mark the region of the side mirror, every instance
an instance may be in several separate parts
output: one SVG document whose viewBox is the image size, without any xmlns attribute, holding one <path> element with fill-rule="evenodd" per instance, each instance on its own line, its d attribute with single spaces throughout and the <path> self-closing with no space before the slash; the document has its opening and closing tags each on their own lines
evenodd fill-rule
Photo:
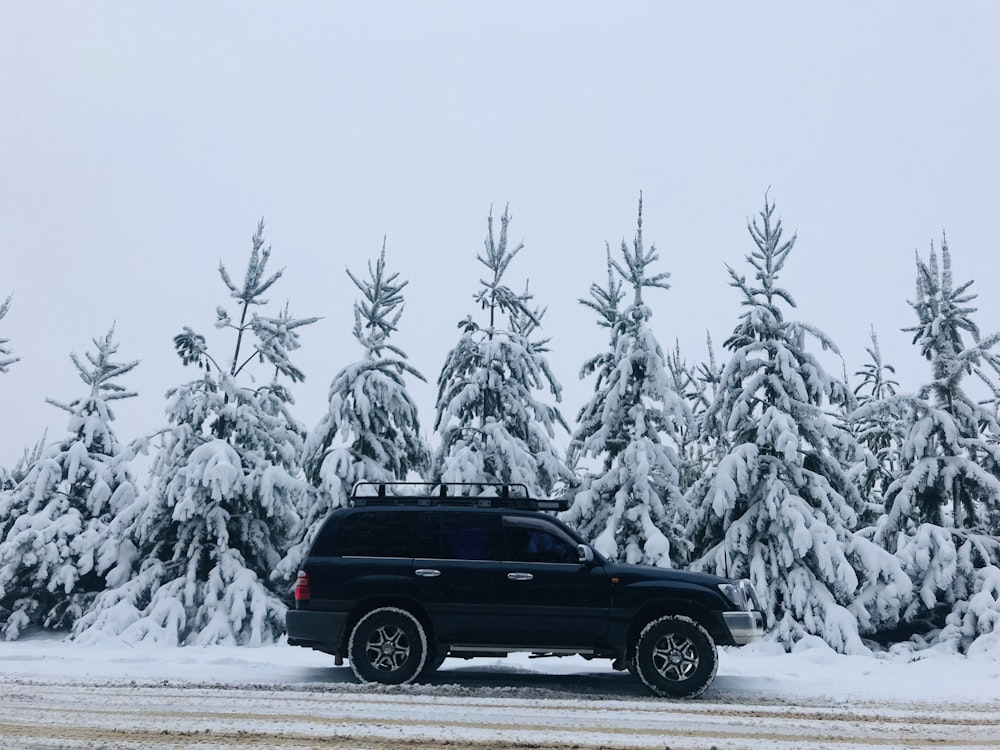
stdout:
<svg viewBox="0 0 1000 750">
<path fill-rule="evenodd" d="M 588 564 L 594 562 L 594 554 L 592 548 L 586 544 L 578 544 L 579 562 L 582 564 Z"/>
</svg>

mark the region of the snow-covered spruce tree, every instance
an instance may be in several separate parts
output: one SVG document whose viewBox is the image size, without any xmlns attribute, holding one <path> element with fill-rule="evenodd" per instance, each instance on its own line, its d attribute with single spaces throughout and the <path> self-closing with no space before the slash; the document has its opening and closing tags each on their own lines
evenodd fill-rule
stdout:
<svg viewBox="0 0 1000 750">
<path fill-rule="evenodd" d="M 559 482 L 569 482 L 571 475 L 553 442 L 556 424 L 569 430 L 557 407 L 542 402 L 534 392 L 547 389 L 558 404 L 562 391 L 545 358 L 547 339 L 533 339 L 545 311 L 531 307 L 531 294 L 514 292 L 503 281 L 512 259 L 523 249 L 523 242 L 511 250 L 508 245 L 509 212 L 502 214 L 500 236 L 495 238 L 493 216 L 490 212 L 484 252 L 476 257 L 490 272 L 473 298 L 489 316 L 484 326 L 469 317 L 459 323 L 461 338 L 448 355 L 438 379 L 435 430 L 440 434 L 440 444 L 434 453 L 430 473 L 433 481 L 474 483 L 521 483 L 535 497 L 550 495 Z"/>
<path fill-rule="evenodd" d="M 5 525 L 6 517 L 3 509 L 9 508 L 9 495 L 4 495 L 5 491 L 13 490 L 27 475 L 32 467 L 43 455 L 48 442 L 46 430 L 38 441 L 32 447 L 23 449 L 22 454 L 9 472 L 5 473 L 5 478 L 0 479 L 0 540 L 5 534 L 7 529 Z"/>
<path fill-rule="evenodd" d="M 781 221 L 774 218 L 774 204 L 765 200 L 764 210 L 747 227 L 756 247 L 747 258 L 755 274 L 752 282 L 729 267 L 731 285 L 742 293 L 744 314 L 725 346 L 731 352 L 714 402 L 706 414 L 707 427 L 727 435 L 728 449 L 716 470 L 694 486 L 689 496 L 694 512 L 688 531 L 693 544 L 706 551 L 694 568 L 753 580 L 769 624 L 778 640 L 787 647 L 808 635 L 819 636 L 837 651 L 855 653 L 866 650 L 858 631 L 870 632 L 894 622 L 909 593 L 909 582 L 893 557 L 852 532 L 861 498 L 846 469 L 860 456 L 860 448 L 842 423 L 825 410 L 850 397 L 846 384 L 830 376 L 806 347 L 807 336 L 815 338 L 824 349 L 837 351 L 832 341 L 815 327 L 785 319 L 784 306 L 796 307 L 792 296 L 777 284 L 779 275 L 795 243 L 795 237 L 783 242 Z"/>
<path fill-rule="evenodd" d="M 927 263 L 918 257 L 916 299 L 910 303 L 918 316 L 918 325 L 908 329 L 932 368 L 932 380 L 913 395 L 895 395 L 859 408 L 857 416 L 862 419 L 898 414 L 908 419 L 896 478 L 885 491 L 886 511 L 875 527 L 873 539 L 899 557 L 919 593 L 904 614 L 910 630 L 965 652 L 978 637 L 999 635 L 1000 609 L 994 592 L 1000 577 L 1000 441 L 1000 426 L 992 409 L 978 402 L 963 389 L 964 375 L 976 374 L 995 387 L 990 374 L 1000 372 L 1000 359 L 993 350 L 1000 342 L 1000 334 L 983 338 L 972 319 L 974 294 L 969 291 L 972 281 L 954 286 L 947 242 L 942 243 L 940 268 L 933 245 Z M 983 610 L 986 598 L 994 603 Z"/>
<path fill-rule="evenodd" d="M 692 424 L 682 427 L 678 442 L 683 464 L 679 486 L 684 495 L 699 480 L 714 470 L 725 451 L 724 436 L 718 430 L 707 431 L 704 416 L 714 401 L 721 379 L 723 369 L 716 360 L 711 335 L 706 333 L 707 359 L 692 367 L 680 358 L 679 345 L 666 357 L 673 390 L 684 396 L 692 412 Z M 692 550 L 693 557 L 700 556 L 700 550 Z"/>
<path fill-rule="evenodd" d="M 298 517 L 295 509 L 301 495 L 310 489 L 301 474 L 300 462 L 305 430 L 290 415 L 291 396 L 281 379 L 299 382 L 305 377 L 288 357 L 299 346 L 298 329 L 317 319 L 292 319 L 287 306 L 274 318 L 253 311 L 267 303 L 264 296 L 283 273 L 265 274 L 271 248 L 264 248 L 262 221 L 252 239 L 252 249 L 242 285 L 233 282 L 221 262 L 219 272 L 237 306 L 237 323 L 222 306 L 217 309 L 216 327 L 234 332 L 235 340 L 231 363 L 223 366 L 209 353 L 205 338 L 187 328 L 173 340 L 183 362 L 205 369 L 203 377 L 167 391 L 167 426 L 161 433 L 162 444 L 154 454 L 149 488 L 115 518 L 136 546 L 136 569 L 102 594 L 73 631 L 76 639 L 96 640 L 107 634 L 132 642 L 145 641 L 169 644 L 223 644 L 256 645 L 273 641 L 283 632 L 284 604 L 266 582 L 288 548 Z M 251 363 L 258 362 L 268 380 L 260 385 L 241 385 Z"/>
<path fill-rule="evenodd" d="M 104 586 L 104 579 L 96 558 L 98 542 L 114 514 L 135 499 L 134 480 L 128 465 L 129 452 L 123 451 L 111 427 L 114 417 L 110 403 L 137 395 L 115 382 L 138 365 L 137 361 L 122 363 L 113 361 L 118 349 L 111 329 L 104 338 L 94 339 L 95 354 L 87 353 L 85 362 L 72 353 L 71 358 L 81 379 L 89 388 L 87 395 L 67 403 L 49 402 L 70 413 L 67 438 L 35 454 L 26 475 L 2 501 L 0 512 L 11 520 L 0 543 L 0 619 L 5 639 L 15 639 L 29 625 L 61 630 L 70 627 Z"/>
<path fill-rule="evenodd" d="M 579 373 L 580 380 L 595 375 L 594 395 L 580 410 L 577 417 L 577 425 L 569 444 L 567 453 L 568 464 L 575 476 L 576 483 L 572 490 L 578 499 L 563 518 L 577 526 L 588 539 L 596 538 L 605 527 L 613 509 L 609 506 L 587 507 L 586 518 L 582 512 L 584 502 L 591 497 L 591 485 L 595 477 L 591 460 L 584 449 L 588 441 L 603 428 L 603 408 L 608 396 L 609 385 L 616 368 L 615 358 L 622 302 L 625 298 L 623 283 L 613 266 L 610 246 L 606 244 L 607 287 L 602 287 L 595 283 L 590 286 L 590 298 L 580 298 L 578 302 L 596 312 L 598 326 L 607 330 L 609 335 L 609 347 L 585 361 Z M 619 454 L 625 443 L 611 436 L 609 450 Z"/>
<path fill-rule="evenodd" d="M 613 259 L 608 249 L 608 288 L 591 287 L 592 300 L 580 300 L 599 314 L 599 324 L 611 329 L 610 351 L 587 362 L 580 377 L 597 372 L 594 395 L 581 411 L 570 450 L 596 464 L 563 518 L 594 543 L 600 553 L 625 562 L 667 567 L 683 562 L 689 549 L 682 535 L 686 513 L 679 488 L 681 459 L 677 452 L 678 434 L 690 429 L 691 413 L 683 397 L 672 389 L 666 358 L 648 323 L 653 314 L 643 298 L 643 289 L 668 289 L 668 273 L 653 273 L 652 266 L 659 258 L 654 246 L 645 247 L 642 235 L 642 202 L 640 197 L 637 230 L 631 251 L 623 240 L 621 248 L 622 262 Z M 618 305 L 624 298 L 622 284 L 632 289 L 632 303 L 620 311 Z"/>
<path fill-rule="evenodd" d="M 858 441 L 869 452 L 864 465 L 858 464 L 857 481 L 863 505 L 858 521 L 862 529 L 870 529 L 874 523 L 885 511 L 886 490 L 897 477 L 903 434 L 902 424 L 904 408 L 897 404 L 884 408 L 863 409 L 869 405 L 888 404 L 898 391 L 900 385 L 895 379 L 895 368 L 883 361 L 876 333 L 873 327 L 870 333 L 871 345 L 866 348 L 870 359 L 854 375 L 861 380 L 853 391 L 856 407 L 862 410 L 849 416 L 849 426 Z"/>
<path fill-rule="evenodd" d="M 0 373 L 7 373 L 9 367 L 20 359 L 12 356 L 12 352 L 7 347 L 9 339 L 4 338 L 0 338 Z M 8 297 L 3 303 L 0 303 L 0 321 L 4 318 L 9 311 L 12 297 Z"/>
<path fill-rule="evenodd" d="M 706 332 L 706 342 L 707 360 L 702 361 L 694 371 L 696 388 L 692 403 L 692 411 L 698 427 L 700 459 L 700 479 L 715 471 L 723 456 L 727 454 L 729 448 L 728 433 L 724 430 L 719 429 L 718 420 L 706 420 L 706 416 L 718 396 L 725 367 L 717 361 L 711 335 Z M 695 550 L 694 557 L 700 557 L 704 550 Z"/>
<path fill-rule="evenodd" d="M 678 491 L 682 496 L 704 472 L 703 461 L 703 449 L 698 420 L 694 416 L 703 396 L 704 384 L 699 381 L 697 369 L 693 369 L 681 355 L 679 339 L 673 349 L 667 353 L 665 359 L 670 390 L 684 398 L 691 410 L 691 417 L 677 425 L 677 429 L 674 435 L 678 457 Z"/>
<path fill-rule="evenodd" d="M 318 489 L 318 495 L 303 512 L 298 539 L 278 568 L 278 574 L 286 578 L 294 576 L 322 521 L 330 510 L 346 505 L 352 488 L 358 482 L 384 482 L 404 480 L 413 472 L 419 475 L 426 470 L 429 458 L 427 446 L 421 437 L 417 408 L 406 387 L 405 378 L 408 374 L 423 381 L 425 377 L 409 363 L 403 350 L 389 342 L 390 335 L 396 331 L 403 309 L 403 290 L 408 283 L 386 269 L 384 244 L 377 263 L 368 265 L 369 278 L 359 278 L 348 270 L 347 274 L 363 296 L 354 305 L 354 336 L 364 350 L 363 357 L 336 374 L 329 388 L 329 409 L 305 441 L 304 464 L 310 483 Z"/>
<path fill-rule="evenodd" d="M 607 329 L 609 336 L 609 347 L 585 362 L 578 375 L 581 380 L 594 374 L 595 378 L 594 388 L 595 394 L 581 409 L 577 418 L 577 427 L 570 442 L 568 452 L 571 464 L 575 467 L 584 456 L 584 447 L 590 437 L 599 432 L 604 425 L 603 406 L 607 400 L 611 381 L 616 369 L 616 355 L 621 313 L 620 306 L 626 295 L 622 288 L 623 284 L 614 267 L 610 247 L 607 246 L 607 287 L 602 287 L 595 283 L 590 286 L 590 299 L 582 298 L 578 301 L 596 313 L 598 326 Z M 609 450 L 618 454 L 626 443 L 624 439 L 617 441 L 612 437 Z"/>
<path fill-rule="evenodd" d="M 991 409 L 979 403 L 965 391 L 961 382 L 966 374 L 977 374 L 991 385 L 989 368 L 1000 374 L 1000 358 L 993 350 L 1000 342 L 1000 333 L 984 338 L 970 316 L 976 309 L 968 305 L 977 297 L 969 291 L 972 281 L 954 287 L 948 245 L 943 241 L 940 269 L 933 245 L 927 264 L 918 258 L 916 300 L 910 303 L 918 317 L 918 325 L 907 329 L 932 367 L 932 381 L 920 389 L 916 399 L 899 398 L 910 406 L 913 420 L 903 451 L 903 477 L 886 492 L 891 503 L 886 534 L 904 530 L 907 521 L 946 524 L 955 528 L 992 533 L 1000 533 L 1000 484 L 995 469 L 1000 461 L 1000 427 Z"/>
<path fill-rule="evenodd" d="M 11 351 L 7 347 L 9 340 L 5 338 L 0 338 L 0 373 L 7 373 L 10 365 L 19 360 L 11 355 Z M 0 493 L 4 492 L 12 488 L 13 481 L 9 472 L 2 466 L 0 466 Z M 5 317 L 10 307 L 12 297 L 8 297 L 3 303 L 0 303 L 0 321 Z M 0 514 L 0 531 L 4 530 L 4 517 Z"/>
</svg>

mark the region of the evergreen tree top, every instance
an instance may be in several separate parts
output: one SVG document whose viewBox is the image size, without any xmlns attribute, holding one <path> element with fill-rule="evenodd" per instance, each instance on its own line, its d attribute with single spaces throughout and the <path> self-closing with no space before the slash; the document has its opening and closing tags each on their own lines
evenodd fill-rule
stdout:
<svg viewBox="0 0 1000 750">
<path fill-rule="evenodd" d="M 894 378 L 896 372 L 894 367 L 883 362 L 876 332 L 873 325 L 870 331 L 871 345 L 865 348 L 871 360 L 854 373 L 862 379 L 859 385 L 855 387 L 853 392 L 856 397 L 864 401 L 880 401 L 895 396 L 900 385 Z"/>
<path fill-rule="evenodd" d="M 748 222 L 747 228 L 757 248 L 745 257 L 747 261 L 755 270 L 756 287 L 748 283 L 745 276 L 737 273 L 732 267 L 727 265 L 727 269 L 731 278 L 730 285 L 740 290 L 744 296 L 741 305 L 752 308 L 741 316 L 743 322 L 725 345 L 730 348 L 741 346 L 747 337 L 760 337 L 764 328 L 775 328 L 782 323 L 783 317 L 774 299 L 780 298 L 794 308 L 796 304 L 791 294 L 777 285 L 778 277 L 797 239 L 796 233 L 789 240 L 782 242 L 783 229 L 781 219 L 773 217 L 775 206 L 765 195 L 765 204 L 758 216 Z"/>
<path fill-rule="evenodd" d="M 495 328 L 497 311 L 505 313 L 513 323 L 512 328 L 518 322 L 531 321 L 536 326 L 540 324 L 536 311 L 529 306 L 531 295 L 526 291 L 522 294 L 516 293 L 501 281 L 512 260 L 524 247 L 523 241 L 511 250 L 508 245 L 509 207 L 505 207 L 501 220 L 501 229 L 499 238 L 495 238 L 492 207 L 488 217 L 488 233 L 484 243 L 484 252 L 477 255 L 477 259 L 492 273 L 489 278 L 480 280 L 481 289 L 474 295 L 474 299 L 480 304 L 482 309 L 490 311 L 489 327 L 491 331 Z M 468 318 L 458 325 L 469 330 L 476 330 L 475 324 Z"/>
<path fill-rule="evenodd" d="M 740 290 L 744 296 L 741 305 L 747 309 L 740 317 L 741 322 L 723 345 L 734 352 L 744 347 L 759 348 L 761 344 L 772 346 L 768 342 L 783 341 L 799 348 L 806 334 L 816 339 L 824 349 L 840 355 L 839 348 L 825 333 L 817 328 L 802 322 L 786 322 L 778 301 L 783 301 L 793 308 L 798 307 L 792 295 L 777 284 L 779 275 L 797 239 L 796 233 L 788 241 L 782 241 L 783 229 L 781 220 L 774 217 L 775 204 L 765 196 L 765 206 L 747 226 L 756 247 L 745 259 L 754 269 L 755 285 L 727 265 L 731 286 Z"/>
<path fill-rule="evenodd" d="M 605 288 L 595 283 L 591 285 L 590 290 L 591 299 L 579 298 L 579 302 L 597 313 L 599 326 L 614 330 L 618 324 L 621 313 L 620 306 L 625 297 L 620 274 L 616 275 L 616 270 L 609 244 L 606 243 L 607 267 L 608 280 Z"/>
<path fill-rule="evenodd" d="M 368 266 L 369 278 L 360 278 L 347 269 L 348 276 L 361 293 L 362 298 L 354 303 L 355 322 L 352 334 L 364 348 L 369 359 L 381 359 L 385 350 L 389 351 L 400 360 L 408 358 L 403 350 L 389 343 L 388 338 L 397 328 L 404 306 L 403 291 L 409 282 L 399 280 L 399 273 L 386 271 L 386 243 L 384 239 L 378 260 L 373 264 L 369 261 Z M 407 365 L 406 370 L 423 380 L 424 376 Z"/>
<path fill-rule="evenodd" d="M 9 356 L 13 353 L 6 346 L 9 340 L 5 338 L 0 338 L 0 373 L 4 373 L 8 371 L 9 366 L 17 362 L 21 358 Z M 13 297 L 11 294 L 0 306 L 0 320 L 3 319 L 9 310 Z"/>
<path fill-rule="evenodd" d="M 216 329 L 229 328 L 238 333 L 231 363 L 226 371 L 209 353 L 205 337 L 186 327 L 174 339 L 175 348 L 184 365 L 193 364 L 209 372 L 213 367 L 217 373 L 236 377 L 254 360 L 271 364 L 275 369 L 275 377 L 281 373 L 295 382 L 304 381 L 304 374 L 290 361 L 289 354 L 300 346 L 297 328 L 317 322 L 318 317 L 297 319 L 291 316 L 287 303 L 276 318 L 250 313 L 250 307 L 264 305 L 269 301 L 261 296 L 282 276 L 283 270 L 266 277 L 265 271 L 271 247 L 263 248 L 263 219 L 252 239 L 252 249 L 242 287 L 234 284 L 222 263 L 219 267 L 220 275 L 230 292 L 231 297 L 240 301 L 238 323 L 234 323 L 227 310 L 221 306 L 217 307 Z M 257 342 L 248 355 L 244 349 L 244 337 L 248 332 L 253 334 Z"/>
<path fill-rule="evenodd" d="M 96 351 L 85 353 L 85 361 L 72 352 L 70 356 L 81 380 L 90 388 L 86 396 L 64 403 L 49 398 L 47 402 L 71 414 L 68 429 L 74 437 L 70 442 L 81 441 L 90 453 L 116 457 L 122 452 L 110 424 L 115 418 L 109 402 L 134 397 L 138 394 L 127 390 L 115 381 L 138 366 L 139 361 L 114 362 L 119 346 L 114 340 L 114 325 L 104 336 L 92 339 Z"/>
<path fill-rule="evenodd" d="M 264 247 L 263 231 L 264 227 L 264 221 L 261 217 L 256 231 L 252 238 L 252 249 L 242 288 L 233 283 L 223 263 L 220 261 L 219 272 L 232 297 L 243 302 L 248 305 L 263 305 L 270 301 L 261 297 L 284 273 L 284 268 L 265 279 L 265 271 L 271 250 L 270 246 Z"/>
<path fill-rule="evenodd" d="M 648 275 L 648 268 L 659 259 L 659 255 L 652 243 L 648 249 L 644 247 L 642 232 L 642 196 L 640 192 L 636 235 L 633 241 L 633 247 L 631 252 L 623 238 L 621 248 L 624 266 L 613 259 L 608 251 L 609 262 L 622 278 L 632 286 L 635 295 L 633 304 L 633 308 L 642 308 L 642 288 L 649 288 L 669 289 L 669 272 Z M 634 310 L 630 315 L 635 316 Z"/>
<path fill-rule="evenodd" d="M 85 364 L 74 352 L 69 355 L 82 381 L 91 388 L 87 398 L 77 399 L 67 404 L 48 399 L 49 403 L 71 413 L 77 413 L 84 404 L 98 400 L 109 401 L 135 397 L 138 393 L 127 391 L 124 387 L 113 381 L 134 369 L 139 364 L 139 360 L 123 363 L 118 363 L 111 361 L 118 350 L 118 345 L 114 340 L 114 326 L 112 326 L 104 337 L 92 339 L 97 353 L 86 352 L 84 356 L 89 364 Z"/>
<path fill-rule="evenodd" d="M 942 356 L 957 356 L 966 349 L 961 332 L 966 331 L 977 345 L 980 341 L 980 330 L 970 317 L 977 309 L 967 304 L 978 296 L 968 291 L 974 281 L 968 281 L 954 288 L 950 254 L 946 238 L 943 234 L 941 246 L 942 266 L 939 270 L 935 248 L 932 241 L 928 261 L 924 262 L 917 253 L 916 258 L 917 269 L 916 296 L 914 301 L 908 301 L 917 313 L 919 324 L 902 330 L 914 333 L 913 343 L 919 345 L 922 354 L 929 360 Z"/>
</svg>

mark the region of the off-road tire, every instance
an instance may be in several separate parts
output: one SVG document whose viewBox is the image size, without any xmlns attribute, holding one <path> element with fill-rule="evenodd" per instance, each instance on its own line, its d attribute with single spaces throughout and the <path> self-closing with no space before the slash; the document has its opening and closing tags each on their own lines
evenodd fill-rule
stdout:
<svg viewBox="0 0 1000 750">
<path fill-rule="evenodd" d="M 395 607 L 381 607 L 368 612 L 357 623 L 349 636 L 348 651 L 351 668 L 358 679 L 363 683 L 407 684 L 413 681 L 423 670 L 428 655 L 427 638 L 423 626 L 411 612 Z"/>
<path fill-rule="evenodd" d="M 636 642 L 634 653 L 635 670 L 641 681 L 655 694 L 662 697 L 681 698 L 693 698 L 703 693 L 713 681 L 718 667 L 718 656 L 715 642 L 706 629 L 694 620 L 686 616 L 672 615 L 658 618 L 648 623 L 641 632 Z"/>
</svg>

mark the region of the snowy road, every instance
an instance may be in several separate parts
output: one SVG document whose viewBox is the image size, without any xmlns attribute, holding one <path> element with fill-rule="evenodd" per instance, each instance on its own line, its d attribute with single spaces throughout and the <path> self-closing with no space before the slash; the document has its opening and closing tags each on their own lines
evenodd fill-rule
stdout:
<svg viewBox="0 0 1000 750">
<path fill-rule="evenodd" d="M 702 699 L 686 702 L 653 699 L 631 675 L 611 671 L 606 663 L 573 658 L 532 660 L 521 654 L 507 659 L 448 660 L 428 684 L 393 688 L 358 685 L 349 667 L 335 667 L 326 655 L 280 645 L 259 648 L 131 646 L 113 641 L 104 646 L 85 646 L 45 638 L 0 644 L 0 749 L 37 748 L 315 748 L 387 750 L 427 750 L 440 747 L 508 750 L 515 748 L 612 748 L 798 750 L 805 748 L 1000 748 L 1000 658 L 933 656 L 921 660 L 839 656 L 820 646 L 784 655 L 767 646 L 723 650 L 718 679 Z"/>
<path fill-rule="evenodd" d="M 995 704 L 949 707 L 914 703 L 838 702 L 809 699 L 792 706 L 783 699 L 762 701 L 722 690 L 725 700 L 663 701 L 639 697 L 621 698 L 620 692 L 630 693 L 628 676 L 600 675 L 577 677 L 574 684 L 584 690 L 607 688 L 611 682 L 621 682 L 614 695 L 597 693 L 578 697 L 565 697 L 565 678 L 536 675 L 503 675 L 493 671 L 464 670 L 439 675 L 440 685 L 390 690 L 343 684 L 300 686 L 194 686 L 176 683 L 57 682 L 19 678 L 5 681 L 0 707 L 0 748 L 144 748 L 225 747 L 421 749 L 442 747 L 507 748 L 524 747 L 569 748 L 789 748 L 994 748 L 1000 746 L 1000 718 Z"/>
</svg>

